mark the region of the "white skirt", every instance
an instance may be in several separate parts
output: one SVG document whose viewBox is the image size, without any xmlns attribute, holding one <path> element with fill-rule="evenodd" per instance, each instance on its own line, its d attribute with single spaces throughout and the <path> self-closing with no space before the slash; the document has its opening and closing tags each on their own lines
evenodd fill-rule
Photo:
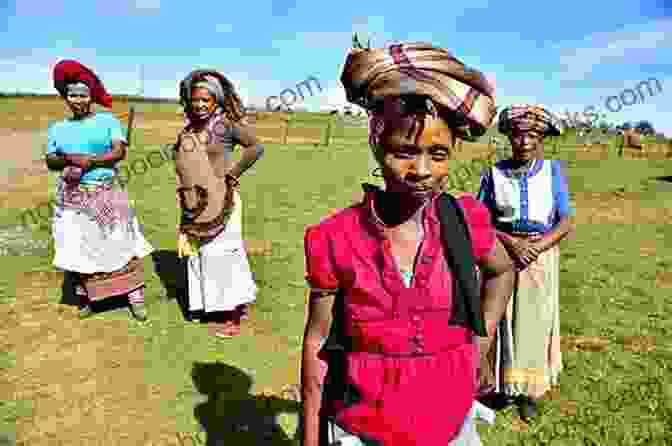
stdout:
<svg viewBox="0 0 672 446">
<path fill-rule="evenodd" d="M 230 311 L 234 310 L 237 306 L 254 302 L 256 298 L 257 287 L 253 279 L 242 236 L 242 203 L 239 195 L 236 190 L 234 197 L 234 207 L 224 231 L 213 240 L 200 247 L 197 255 L 188 257 L 188 279 L 189 309 L 193 311 L 204 310 L 205 312 Z"/>
<path fill-rule="evenodd" d="M 104 230 L 86 214 L 76 209 L 66 208 L 56 205 L 54 211 L 52 230 L 55 243 L 55 256 L 53 264 L 57 269 L 87 274 L 116 271 L 126 266 L 133 257 L 143 258 L 152 253 L 153 248 L 144 237 L 142 229 L 132 207 L 130 224 L 119 224 L 110 229 Z"/>
</svg>

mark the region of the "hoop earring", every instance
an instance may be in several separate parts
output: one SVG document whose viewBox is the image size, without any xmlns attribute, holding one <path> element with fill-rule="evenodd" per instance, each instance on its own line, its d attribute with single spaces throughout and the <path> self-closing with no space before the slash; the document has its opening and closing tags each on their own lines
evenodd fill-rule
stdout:
<svg viewBox="0 0 672 446">
<path fill-rule="evenodd" d="M 382 178 L 383 176 L 381 167 L 377 167 L 372 170 L 371 175 L 375 177 Z"/>
</svg>

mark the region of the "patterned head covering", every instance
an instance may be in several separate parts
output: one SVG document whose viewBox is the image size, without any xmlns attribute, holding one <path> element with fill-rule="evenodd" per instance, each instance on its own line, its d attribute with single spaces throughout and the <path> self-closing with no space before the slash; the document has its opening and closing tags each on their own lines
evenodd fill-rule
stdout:
<svg viewBox="0 0 672 446">
<path fill-rule="evenodd" d="M 481 72 L 467 67 L 447 51 L 427 43 L 400 43 L 381 49 L 361 48 L 355 35 L 353 48 L 347 57 L 341 80 L 346 92 L 347 100 L 370 111 L 370 142 L 374 144 L 384 125 L 383 111 L 396 108 L 408 100 L 415 101 L 419 98 L 426 98 L 428 110 L 435 115 L 437 111 L 434 106 L 438 106 L 439 112 L 448 112 L 450 125 L 457 131 L 457 136 L 472 141 L 486 132 L 496 114 L 493 86 L 489 84 Z"/>
<path fill-rule="evenodd" d="M 67 96 L 68 86 L 72 84 L 83 83 L 89 88 L 91 97 L 93 101 L 107 108 L 112 108 L 112 97 L 108 94 L 99 78 L 95 74 L 94 72 L 80 63 L 74 60 L 64 60 L 55 65 L 53 73 L 54 86 L 59 93 L 64 99 Z"/>
<path fill-rule="evenodd" d="M 242 102 L 237 94 L 233 85 L 225 76 L 215 70 L 205 69 L 199 69 L 191 72 L 185 79 L 180 82 L 179 90 L 180 101 L 191 120 L 191 95 L 193 88 L 199 87 L 208 89 L 215 98 L 218 108 L 214 114 L 224 111 L 230 120 L 237 122 L 244 118 L 244 113 L 242 109 Z"/>
<path fill-rule="evenodd" d="M 510 135 L 512 131 L 529 131 L 536 130 L 545 136 L 560 136 L 564 130 L 560 120 L 549 111 L 544 108 L 540 105 L 532 105 L 524 104 L 522 105 L 513 105 L 506 108 L 500 113 L 498 126 L 500 132 L 506 135 Z"/>
</svg>

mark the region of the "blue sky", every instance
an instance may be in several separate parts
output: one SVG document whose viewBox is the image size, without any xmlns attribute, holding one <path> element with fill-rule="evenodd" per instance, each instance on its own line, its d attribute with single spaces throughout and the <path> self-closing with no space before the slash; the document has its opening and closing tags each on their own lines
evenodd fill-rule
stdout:
<svg viewBox="0 0 672 446">
<path fill-rule="evenodd" d="M 397 8 L 382 0 L 342 0 L 330 2 L 294 0 L 242 2 L 195 2 L 160 0 L 81 1 L 77 0 L 0 0 L 0 90 L 7 91 L 53 92 L 50 69 L 62 58 L 75 58 L 96 70 L 112 94 L 139 92 L 139 66 L 144 65 L 144 95 L 176 98 L 178 81 L 198 66 L 219 69 L 233 81 L 247 104 L 263 105 L 267 96 L 276 95 L 312 75 L 319 79 L 323 90 L 303 103 L 309 110 L 343 105 L 346 100 L 338 79 L 354 30 L 371 38 L 373 46 L 382 46 L 393 41 L 422 40 L 447 48 L 468 65 L 480 70 L 495 81 L 498 106 L 524 102 L 543 103 L 557 113 L 581 113 L 591 105 L 614 121 L 649 119 L 657 128 L 672 137 L 672 9 L 669 0 L 654 0 L 597 2 L 566 0 L 561 2 L 469 0 L 463 8 L 450 2 L 427 2 L 416 8 L 400 1 Z M 612 113 L 605 105 L 605 101 L 649 78 L 659 79 L 663 90 L 634 104 L 621 106 L 611 100 Z"/>
</svg>

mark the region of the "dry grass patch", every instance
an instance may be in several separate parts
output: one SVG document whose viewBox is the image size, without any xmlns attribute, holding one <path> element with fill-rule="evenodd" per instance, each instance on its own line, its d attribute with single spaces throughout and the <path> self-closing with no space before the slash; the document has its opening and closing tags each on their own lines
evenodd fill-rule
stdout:
<svg viewBox="0 0 672 446">
<path fill-rule="evenodd" d="M 514 417 L 511 421 L 510 429 L 514 432 L 526 432 L 529 430 L 530 426 L 519 418 L 518 417 Z"/>
<path fill-rule="evenodd" d="M 624 345 L 624 350 L 630 352 L 641 353 L 652 352 L 656 350 L 655 337 L 649 336 L 628 336 L 630 337 L 625 337 L 623 341 Z"/>
<path fill-rule="evenodd" d="M 575 401 L 564 400 L 560 402 L 560 412 L 563 417 L 569 417 L 577 415 L 579 403 Z"/>
<path fill-rule="evenodd" d="M 661 247 L 659 242 L 653 241 L 647 239 L 640 241 L 640 256 L 647 257 L 656 256 L 659 251 L 660 251 Z M 672 278 L 669 279 L 672 280 Z"/>
<path fill-rule="evenodd" d="M 0 394 L 15 401 L 23 401 L 32 403 L 32 415 L 17 418 L 16 425 L 19 445 L 81 444 L 119 444 L 119 439 L 126 439 L 125 444 L 139 444 L 162 435 L 174 437 L 175 427 L 161 415 L 161 405 L 177 397 L 177 391 L 169 386 L 148 384 L 144 371 L 145 362 L 144 341 L 129 334 L 129 321 L 95 319 L 80 322 L 75 308 L 50 303 L 47 291 L 61 286 L 62 274 L 57 272 L 28 272 L 19 276 L 16 283 L 16 300 L 0 307 L 0 316 L 3 322 L 0 332 L 3 348 L 13 352 L 18 361 L 6 375 L 6 383 L 0 384 Z"/>
<path fill-rule="evenodd" d="M 668 271 L 664 271 L 666 272 L 660 272 L 657 274 L 656 281 L 656 286 L 662 288 L 672 288 L 672 272 Z"/>
<path fill-rule="evenodd" d="M 638 192 L 580 192 L 572 194 L 576 204 L 577 211 L 576 224 L 593 224 L 616 223 L 660 224 L 661 221 L 669 221 L 672 217 L 672 209 L 661 207 L 654 207 L 649 201 L 641 201 L 646 195 Z"/>
<path fill-rule="evenodd" d="M 607 351 L 610 343 L 609 338 L 599 337 L 573 336 L 563 336 L 561 339 L 561 348 L 563 352 L 602 352 Z"/>
</svg>

